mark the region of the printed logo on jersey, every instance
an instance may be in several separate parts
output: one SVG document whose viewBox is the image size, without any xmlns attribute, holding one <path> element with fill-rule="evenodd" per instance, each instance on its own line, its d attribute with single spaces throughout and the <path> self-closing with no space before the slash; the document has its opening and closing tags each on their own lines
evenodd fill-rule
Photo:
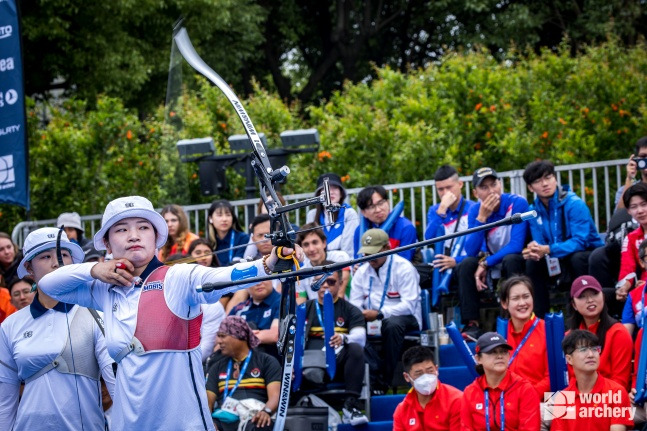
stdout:
<svg viewBox="0 0 647 431">
<path fill-rule="evenodd" d="M 146 284 L 143 289 L 143 293 L 144 292 L 152 290 L 163 290 L 163 282 L 159 281 L 155 281 Z"/>
<path fill-rule="evenodd" d="M 25 331 L 23 335 L 24 338 L 28 338 L 32 337 L 33 333 L 33 331 Z"/>
<path fill-rule="evenodd" d="M 259 368 L 254 368 L 250 373 L 251 376 L 255 378 L 257 378 L 259 377 L 261 373 Z"/>
<path fill-rule="evenodd" d="M 340 316 L 335 322 L 338 327 L 343 327 L 345 323 L 345 322 L 344 318 Z"/>
</svg>

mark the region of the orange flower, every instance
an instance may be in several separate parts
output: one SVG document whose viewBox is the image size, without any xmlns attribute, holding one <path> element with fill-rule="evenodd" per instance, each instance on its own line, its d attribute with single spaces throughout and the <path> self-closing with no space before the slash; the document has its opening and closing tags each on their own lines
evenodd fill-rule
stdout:
<svg viewBox="0 0 647 431">
<path fill-rule="evenodd" d="M 567 125 L 567 123 L 564 119 L 560 117 L 559 119 L 558 117 L 558 121 L 563 125 Z"/>
<path fill-rule="evenodd" d="M 495 112 L 496 108 L 496 106 L 495 105 L 491 105 L 489 108 L 490 112 Z"/>
<path fill-rule="evenodd" d="M 350 180 L 350 175 L 348 174 L 341 177 L 342 184 L 344 182 L 346 182 Z"/>
<path fill-rule="evenodd" d="M 155 128 L 150 128 L 149 133 L 151 133 L 151 134 L 155 132 Z"/>
<path fill-rule="evenodd" d="M 489 131 L 487 132 L 486 133 L 486 138 L 490 139 L 492 137 L 492 133 Z"/>
<path fill-rule="evenodd" d="M 128 130 L 126 136 L 128 140 L 131 140 L 133 137 L 132 131 L 130 130 Z"/>
<path fill-rule="evenodd" d="M 191 177 L 192 179 L 196 179 L 198 177 L 197 173 L 193 173 Z"/>
<path fill-rule="evenodd" d="M 138 163 L 140 167 L 144 165 L 144 162 L 143 161 L 139 161 Z"/>
<path fill-rule="evenodd" d="M 478 151 L 479 150 L 481 149 L 481 144 L 480 142 L 476 142 L 474 145 L 474 149 Z"/>
<path fill-rule="evenodd" d="M 225 130 L 227 126 L 226 123 L 222 122 L 218 124 L 220 125 L 219 126 L 224 130 Z"/>
<path fill-rule="evenodd" d="M 326 151 L 322 151 L 318 153 L 318 158 L 320 162 L 324 162 L 326 160 L 324 159 L 328 159 L 332 158 L 332 156 L 330 152 Z"/>
<path fill-rule="evenodd" d="M 482 105 L 482 103 L 479 103 L 475 105 L 475 110 L 478 111 L 481 109 Z"/>
<path fill-rule="evenodd" d="M 625 110 L 620 109 L 618 112 L 621 117 L 628 116 L 629 116 L 629 112 Z"/>
<path fill-rule="evenodd" d="M 581 112 L 585 114 L 585 115 L 589 113 L 589 108 L 587 107 L 585 107 L 581 109 Z"/>
<path fill-rule="evenodd" d="M 547 131 L 546 132 L 545 130 L 541 136 L 542 139 L 547 139 L 549 135 Z"/>
<path fill-rule="evenodd" d="M 422 225 L 421 224 L 419 221 L 415 221 L 415 225 L 418 226 Z"/>
<path fill-rule="evenodd" d="M 614 111 L 618 111 L 618 106 L 615 104 L 611 104 L 611 106 L 613 110 Z"/>
<path fill-rule="evenodd" d="M 170 111 L 169 113 L 169 117 L 175 117 L 176 113 L 174 111 Z"/>
</svg>

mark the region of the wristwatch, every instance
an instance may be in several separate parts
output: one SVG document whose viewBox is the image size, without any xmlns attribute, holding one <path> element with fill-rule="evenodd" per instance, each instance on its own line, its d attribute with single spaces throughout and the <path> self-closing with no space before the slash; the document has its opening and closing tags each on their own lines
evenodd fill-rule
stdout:
<svg viewBox="0 0 647 431">
<path fill-rule="evenodd" d="M 381 311 L 379 312 L 378 313 L 378 314 L 376 318 L 378 320 L 382 320 L 384 319 L 384 315 Z"/>
<path fill-rule="evenodd" d="M 263 411 L 269 415 L 271 416 L 273 412 L 270 408 L 266 407 L 265 407 L 261 410 Z"/>
</svg>

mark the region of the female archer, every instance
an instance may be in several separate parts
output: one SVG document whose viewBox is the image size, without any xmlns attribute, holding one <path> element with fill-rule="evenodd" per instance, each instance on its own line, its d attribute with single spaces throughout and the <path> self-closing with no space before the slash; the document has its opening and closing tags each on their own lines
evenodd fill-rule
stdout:
<svg viewBox="0 0 647 431">
<path fill-rule="evenodd" d="M 207 403 L 199 346 L 202 315 L 201 304 L 217 302 L 222 294 L 246 287 L 240 286 L 200 293 L 195 288 L 206 283 L 233 281 L 270 273 L 278 261 L 276 248 L 261 259 L 228 267 L 212 268 L 199 265 L 179 264 L 168 268 L 156 258 L 156 249 L 165 244 L 168 232 L 166 223 L 147 199 L 137 196 L 117 198 L 108 204 L 103 215 L 101 228 L 94 237 L 94 245 L 99 250 L 105 249 L 115 257 L 113 261 L 65 266 L 43 278 L 41 288 L 49 295 L 59 300 L 93 307 L 104 311 L 107 346 L 110 355 L 119 363 L 112 416 L 112 425 L 115 429 L 214 430 Z M 278 249 L 279 254 L 287 252 L 283 259 L 301 258 L 302 250 Z"/>
</svg>

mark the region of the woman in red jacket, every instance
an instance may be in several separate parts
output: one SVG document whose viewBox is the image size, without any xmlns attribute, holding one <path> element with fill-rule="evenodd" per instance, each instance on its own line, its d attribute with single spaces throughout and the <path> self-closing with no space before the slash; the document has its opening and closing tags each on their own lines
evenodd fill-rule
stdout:
<svg viewBox="0 0 647 431">
<path fill-rule="evenodd" d="M 540 411 L 539 402 L 534 389 L 529 382 L 508 369 L 511 347 L 502 335 L 490 331 L 477 339 L 476 349 L 477 371 L 480 375 L 475 381 L 465 388 L 461 408 L 461 429 L 465 431 L 470 430 L 503 430 L 536 431 L 540 429 Z"/>
<path fill-rule="evenodd" d="M 544 392 L 550 391 L 550 383 L 546 345 L 545 328 L 545 322 L 534 315 L 534 290 L 531 280 L 525 276 L 514 276 L 509 278 L 502 284 L 499 293 L 503 316 L 509 318 L 507 334 L 507 340 L 512 349 L 509 364 L 509 370 L 528 380 L 536 390 L 540 401 L 543 400 Z"/>
<path fill-rule="evenodd" d="M 594 277 L 586 275 L 578 277 L 571 286 L 571 301 L 569 305 L 569 329 L 585 329 L 596 334 L 599 338 L 602 349 L 598 371 L 603 377 L 613 380 L 628 391 L 631 374 L 631 364 L 633 347 L 631 335 L 623 325 L 608 314 L 601 285 Z M 575 378 L 571 367 L 569 366 L 569 378 Z"/>
</svg>

